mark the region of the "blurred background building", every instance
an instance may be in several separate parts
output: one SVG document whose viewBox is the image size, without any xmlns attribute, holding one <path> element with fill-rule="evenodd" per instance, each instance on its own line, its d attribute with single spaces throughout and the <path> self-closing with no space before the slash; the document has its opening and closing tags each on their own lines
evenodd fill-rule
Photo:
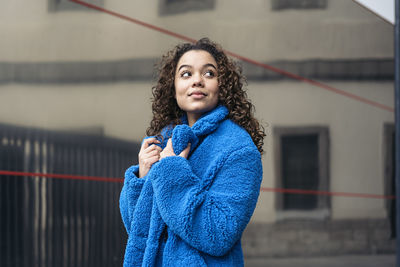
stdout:
<svg viewBox="0 0 400 267">
<path fill-rule="evenodd" d="M 151 88 L 154 83 L 154 65 L 164 53 L 183 40 L 66 0 L 13 1 L 4 0 L 0 13 L 0 170 L 122 178 L 126 168 L 137 161 L 138 146 L 151 119 Z M 311 194 L 286 194 L 274 192 L 273 188 L 282 188 L 383 195 L 394 195 L 394 112 L 309 84 L 246 62 L 240 62 L 248 79 L 248 94 L 256 107 L 256 115 L 267 129 L 263 158 L 264 176 L 258 206 L 242 240 L 245 257 L 336 255 L 354 253 L 391 253 L 395 251 L 392 204 L 391 198 L 348 197 Z M 227 50 L 248 58 L 307 78 L 390 107 L 394 107 L 393 26 L 349 0 L 255 0 L 249 1 L 207 0 L 160 0 L 156 1 L 84 0 L 89 3 L 194 39 L 207 37 L 221 44 Z M 0 179 L 1 214 L 0 261 L 9 266 L 58 266 L 121 266 L 126 238 L 119 215 L 118 200 L 121 183 L 63 179 L 46 179 L 38 175 L 16 176 L 3 174 Z"/>
</svg>

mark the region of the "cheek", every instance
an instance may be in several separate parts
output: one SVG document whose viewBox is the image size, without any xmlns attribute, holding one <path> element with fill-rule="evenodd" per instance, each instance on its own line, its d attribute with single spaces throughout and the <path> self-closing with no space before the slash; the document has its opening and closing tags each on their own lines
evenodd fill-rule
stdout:
<svg viewBox="0 0 400 267">
<path fill-rule="evenodd" d="M 215 87 L 213 89 L 213 93 L 217 98 L 219 95 L 219 91 L 220 93 L 219 86 L 218 82 L 216 82 L 213 87 Z"/>
<path fill-rule="evenodd" d="M 174 97 L 177 98 L 180 93 L 181 90 L 180 89 L 179 83 L 178 82 L 174 82 Z"/>
<path fill-rule="evenodd" d="M 176 97 L 178 95 L 182 95 L 185 91 L 185 83 L 183 81 L 179 81 L 179 80 L 174 82 L 175 92 Z"/>
<path fill-rule="evenodd" d="M 181 106 L 184 101 L 184 91 L 180 85 L 179 87 L 179 83 L 175 83 L 175 87 L 174 96 L 179 107 Z"/>
<path fill-rule="evenodd" d="M 181 88 L 177 87 L 175 87 L 175 97 L 177 100 L 182 98 L 184 94 L 183 90 Z"/>
</svg>

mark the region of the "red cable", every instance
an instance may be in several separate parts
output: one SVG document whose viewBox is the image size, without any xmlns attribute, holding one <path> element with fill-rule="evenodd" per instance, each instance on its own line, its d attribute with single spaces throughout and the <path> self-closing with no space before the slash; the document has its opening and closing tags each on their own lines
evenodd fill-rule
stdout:
<svg viewBox="0 0 400 267">
<path fill-rule="evenodd" d="M 6 171 L 0 171 L 0 175 L 17 176 L 35 176 L 47 178 L 65 179 L 76 180 L 86 180 L 93 181 L 110 182 L 114 182 L 123 183 L 124 179 L 120 178 L 99 177 L 93 176 L 88 176 L 60 174 L 48 174 L 40 173 L 26 172 Z"/>
<path fill-rule="evenodd" d="M 263 187 L 262 186 L 261 191 L 268 192 L 282 193 L 293 194 L 300 194 L 321 195 L 335 196 L 350 197 L 366 198 L 387 199 L 394 199 L 397 197 L 390 195 L 385 195 L 369 194 L 359 193 L 337 192 L 321 191 L 311 190 L 295 189 L 275 188 L 271 188 Z"/>
<path fill-rule="evenodd" d="M 273 188 L 261 187 L 260 191 L 266 192 L 270 192 L 292 194 L 300 194 L 323 195 L 333 196 L 352 197 L 364 198 L 387 199 L 395 199 L 395 196 L 391 196 L 372 194 L 353 193 L 339 192 L 319 191 L 313 190 L 291 189 L 277 188 Z M 27 172 L 5 171 L 0 171 L 0 175 L 17 176 L 35 176 L 47 178 L 67 179 L 74 180 L 86 180 L 93 181 L 110 182 L 114 182 L 123 183 L 124 179 L 120 178 L 97 177 L 93 176 L 66 175 L 64 174 L 51 174 L 35 173 Z"/>
<path fill-rule="evenodd" d="M 226 54 L 241 60 L 258 66 L 272 71 L 299 81 L 306 82 L 310 84 L 321 88 L 353 99 L 390 112 L 394 112 L 394 108 L 385 105 L 368 99 L 327 85 L 320 82 L 315 81 L 277 68 L 248 58 L 226 50 L 224 50 Z M 114 12 L 79 0 L 68 0 L 70 1 L 79 4 L 88 8 L 94 9 L 102 12 L 134 23 L 151 29 L 192 43 L 197 41 L 195 39 L 179 34 L 157 26 Z"/>
</svg>

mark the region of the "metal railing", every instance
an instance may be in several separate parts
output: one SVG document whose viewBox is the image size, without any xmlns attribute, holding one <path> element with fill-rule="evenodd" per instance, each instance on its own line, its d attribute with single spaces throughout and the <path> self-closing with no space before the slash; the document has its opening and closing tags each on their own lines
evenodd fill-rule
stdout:
<svg viewBox="0 0 400 267">
<path fill-rule="evenodd" d="M 0 266 L 58 266 L 62 267 L 113 266 L 122 266 L 124 249 L 127 237 L 120 215 L 118 201 L 122 184 L 70 179 L 46 179 L 36 176 L 14 176 L 0 175 Z M 117 177 L 122 178 L 126 168 L 137 160 L 138 144 L 105 137 L 64 132 L 34 129 L 0 124 L 0 170 L 92 176 Z"/>
</svg>

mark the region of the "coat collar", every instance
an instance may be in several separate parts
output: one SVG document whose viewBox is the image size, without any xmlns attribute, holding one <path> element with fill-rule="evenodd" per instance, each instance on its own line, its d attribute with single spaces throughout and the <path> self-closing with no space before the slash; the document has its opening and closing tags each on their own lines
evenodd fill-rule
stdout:
<svg viewBox="0 0 400 267">
<path fill-rule="evenodd" d="M 212 110 L 203 114 L 194 124 L 191 128 L 194 133 L 199 137 L 200 136 L 206 135 L 212 132 L 217 128 L 221 121 L 225 119 L 225 118 L 228 114 L 228 109 L 224 106 L 220 105 L 218 106 Z M 187 116 L 185 115 L 183 120 L 182 121 L 183 123 L 187 125 L 188 124 L 187 120 Z"/>
<path fill-rule="evenodd" d="M 224 106 L 220 105 L 212 110 L 202 115 L 195 123 L 192 127 L 188 126 L 187 118 L 185 115 L 182 119 L 182 124 L 175 127 L 172 132 L 172 142 L 175 154 L 179 154 L 187 147 L 188 143 L 191 143 L 191 151 L 193 151 L 197 146 L 199 142 L 199 138 L 203 136 L 207 135 L 216 130 L 220 123 L 220 122 L 224 120 L 228 114 L 228 109 Z"/>
</svg>

